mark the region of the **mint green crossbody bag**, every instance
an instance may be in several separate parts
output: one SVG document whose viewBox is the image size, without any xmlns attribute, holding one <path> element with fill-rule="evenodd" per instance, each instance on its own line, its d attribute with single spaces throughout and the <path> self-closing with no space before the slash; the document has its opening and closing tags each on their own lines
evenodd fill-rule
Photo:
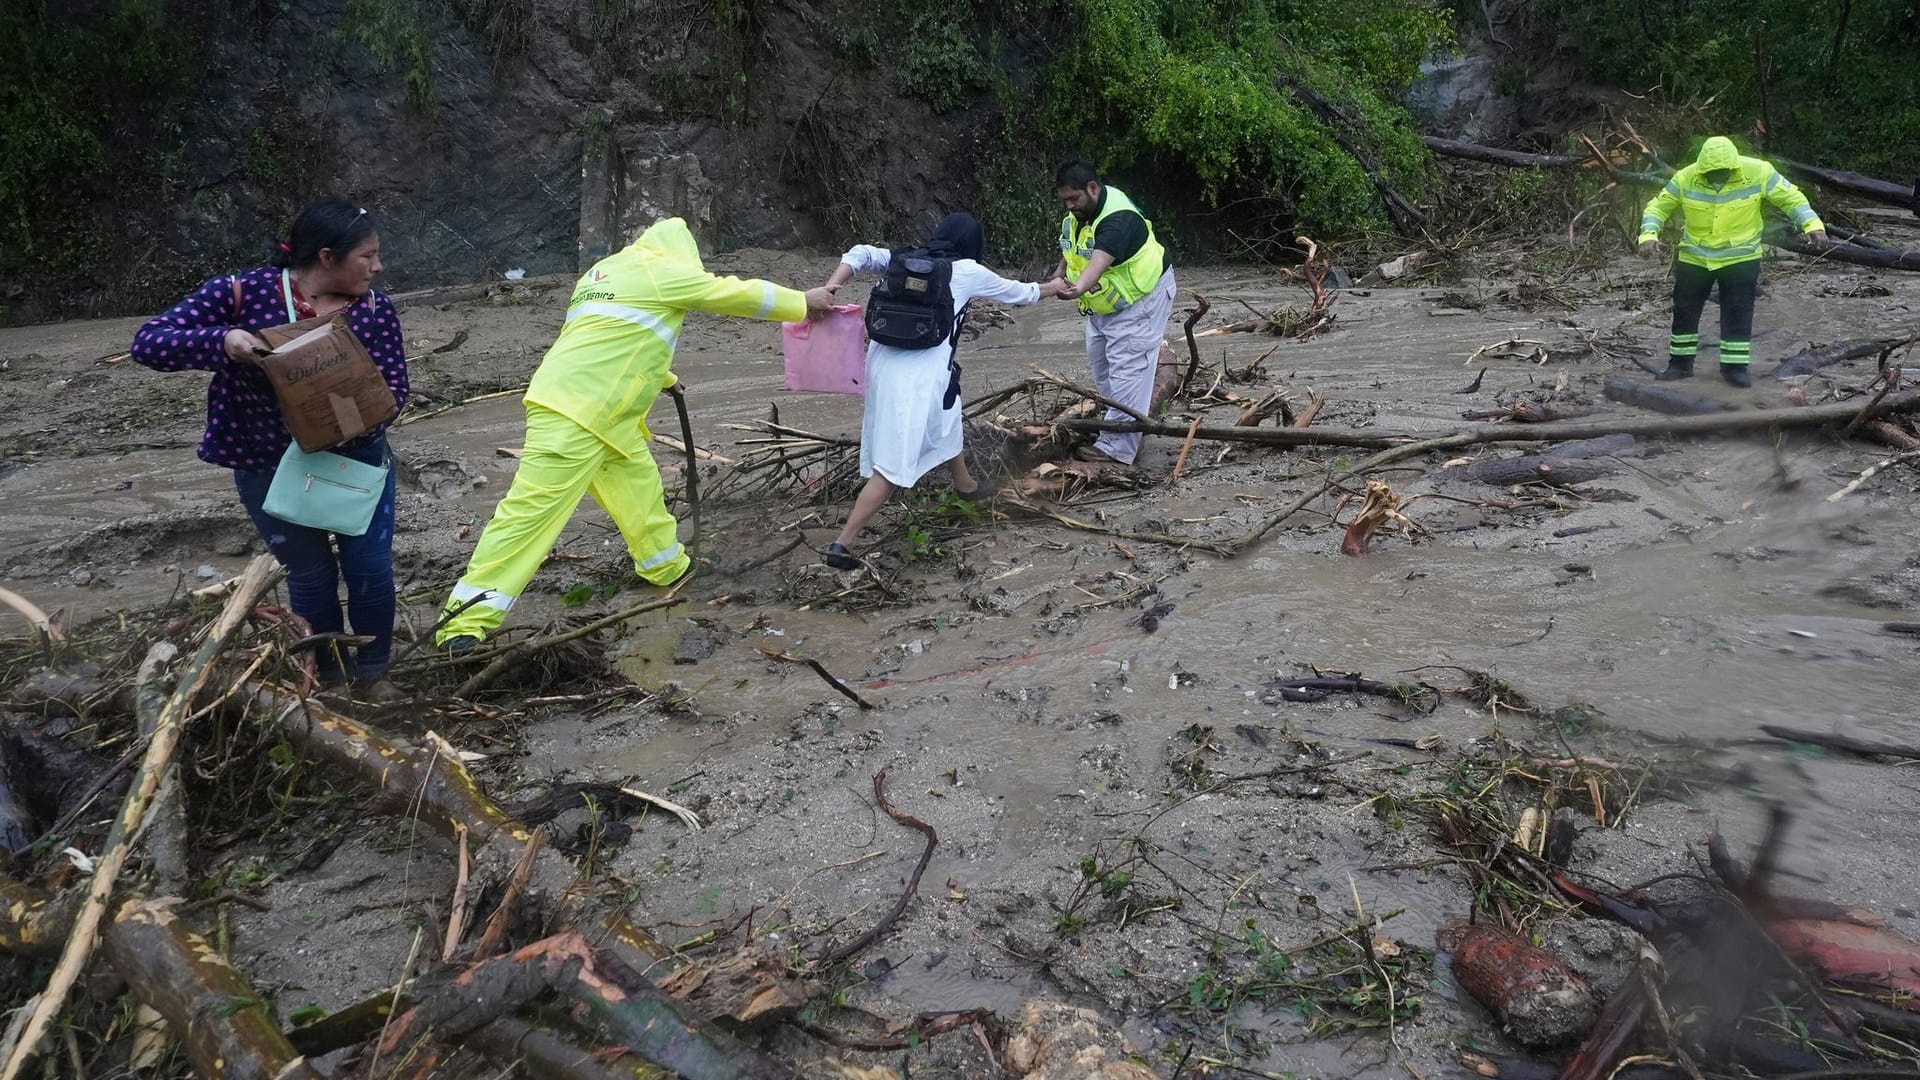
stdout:
<svg viewBox="0 0 1920 1080">
<path fill-rule="evenodd" d="M 342 455 L 326 452 L 306 453 L 296 443 L 290 445 L 275 472 L 262 507 L 266 513 L 281 520 L 346 536 L 361 536 L 367 531 L 385 490 L 390 466 L 372 466 Z"/>
</svg>

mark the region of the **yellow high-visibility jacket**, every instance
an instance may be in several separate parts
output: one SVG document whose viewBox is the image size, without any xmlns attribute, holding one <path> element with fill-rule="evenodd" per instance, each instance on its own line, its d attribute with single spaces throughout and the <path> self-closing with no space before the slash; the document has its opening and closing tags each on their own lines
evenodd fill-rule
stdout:
<svg viewBox="0 0 1920 1080">
<path fill-rule="evenodd" d="M 1740 155 L 1730 139 L 1720 135 L 1707 140 L 1695 164 L 1680 169 L 1644 209 L 1639 241 L 1654 241 L 1676 208 L 1682 210 L 1683 231 L 1677 254 L 1678 260 L 1712 270 L 1761 258 L 1762 203 L 1771 203 L 1803 232 L 1824 231 L 1824 226 L 1803 193 L 1767 161 Z M 1717 188 L 1704 178 L 1705 172 L 1727 168 L 1733 175 Z"/>
<path fill-rule="evenodd" d="M 624 456 L 633 456 L 650 436 L 644 421 L 660 392 L 677 381 L 670 368 L 682 321 L 688 310 L 789 322 L 807 318 L 804 293 L 760 280 L 717 276 L 705 270 L 693 238 L 683 219 L 671 218 L 655 223 L 626 248 L 599 261 L 577 282 L 562 330 L 536 370 L 525 398 L 575 421 Z"/>
</svg>

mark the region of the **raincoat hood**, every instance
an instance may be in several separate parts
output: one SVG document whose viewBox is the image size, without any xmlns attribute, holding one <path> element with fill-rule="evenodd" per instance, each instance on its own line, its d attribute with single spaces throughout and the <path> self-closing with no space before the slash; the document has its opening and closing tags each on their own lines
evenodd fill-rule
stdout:
<svg viewBox="0 0 1920 1080">
<path fill-rule="evenodd" d="M 642 232 L 630 246 L 630 250 L 643 257 L 658 258 L 685 265 L 692 270 L 702 270 L 703 266 L 696 242 L 683 218 L 671 217 L 657 222 Z"/>
<path fill-rule="evenodd" d="M 1721 169 L 1738 170 L 1740 163 L 1740 154 L 1732 141 L 1724 136 L 1714 136 L 1705 141 L 1696 162 L 1697 169 L 1702 173 Z"/>
</svg>

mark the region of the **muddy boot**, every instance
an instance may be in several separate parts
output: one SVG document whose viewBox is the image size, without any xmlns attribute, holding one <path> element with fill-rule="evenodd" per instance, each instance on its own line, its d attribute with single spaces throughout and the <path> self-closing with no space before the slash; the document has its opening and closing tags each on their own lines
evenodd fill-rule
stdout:
<svg viewBox="0 0 1920 1080">
<path fill-rule="evenodd" d="M 480 639 L 470 635 L 461 635 L 449 639 L 443 644 L 438 647 L 439 651 L 449 658 L 461 657 L 472 652 L 480 645 Z"/>
<path fill-rule="evenodd" d="M 1670 358 L 1667 368 L 1655 375 L 1656 381 L 1678 381 L 1692 378 L 1694 374 L 1693 360 L 1689 359 Z"/>
<path fill-rule="evenodd" d="M 1719 368 L 1723 379 L 1729 384 L 1736 387 L 1747 388 L 1753 386 L 1747 364 L 1730 364 L 1722 363 Z"/>
<path fill-rule="evenodd" d="M 370 677 L 356 677 L 352 683 L 352 695 L 356 700 L 375 705 L 386 705 L 406 700 L 407 695 L 387 678 L 382 675 Z"/>
</svg>

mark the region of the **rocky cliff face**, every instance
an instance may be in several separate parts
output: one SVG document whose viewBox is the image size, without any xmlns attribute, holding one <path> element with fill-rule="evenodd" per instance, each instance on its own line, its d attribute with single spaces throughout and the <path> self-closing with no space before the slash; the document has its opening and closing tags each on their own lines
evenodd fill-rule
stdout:
<svg viewBox="0 0 1920 1080">
<path fill-rule="evenodd" d="M 908 235 L 971 197 L 978 131 L 991 118 L 976 110 L 935 117 L 925 105 L 889 90 L 879 69 L 854 71 L 837 61 L 833 20 L 807 3 L 562 0 L 344 0 L 202 4 L 174 1 L 196 24 L 193 63 L 206 65 L 178 133 L 184 175 L 158 202 L 99 208 L 113 219 L 111 268 L 81 280 L 15 284 L 11 320 L 155 310 L 197 280 L 261 260 L 301 205 L 317 195 L 341 192 L 381 215 L 388 290 L 487 279 L 516 268 L 534 274 L 573 271 L 664 215 L 684 216 L 708 248 L 822 246 Z M 411 59 L 394 41 L 401 34 L 426 46 Z M 502 50 L 499 18 L 517 19 Z"/>
</svg>

